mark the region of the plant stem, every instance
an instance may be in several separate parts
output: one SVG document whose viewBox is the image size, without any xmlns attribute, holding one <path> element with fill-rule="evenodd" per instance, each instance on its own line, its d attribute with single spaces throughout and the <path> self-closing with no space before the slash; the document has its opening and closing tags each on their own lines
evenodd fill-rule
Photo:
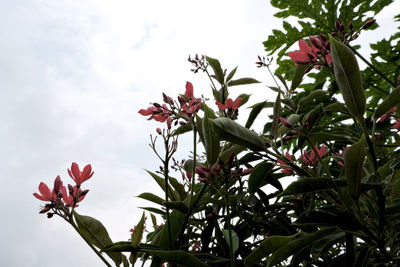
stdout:
<svg viewBox="0 0 400 267">
<path fill-rule="evenodd" d="M 168 171 L 169 165 L 169 158 L 170 160 L 168 144 L 169 144 L 169 138 L 168 136 L 165 140 L 164 138 L 165 154 L 165 159 L 163 160 L 164 166 L 164 172 L 165 188 L 165 192 L 166 212 L 167 228 L 168 232 L 169 248 L 170 249 L 172 249 L 172 242 L 170 226 L 170 220 L 169 211 L 168 198 L 169 188 L 168 175 L 169 169 Z"/>
<path fill-rule="evenodd" d="M 227 219 L 228 227 L 229 241 L 230 255 L 230 259 L 231 267 L 234 267 L 235 265 L 233 247 L 232 233 L 231 224 L 230 210 L 229 199 L 229 194 L 228 189 L 229 183 L 227 177 L 226 180 L 226 186 L 225 197 L 227 212 Z"/>
<path fill-rule="evenodd" d="M 94 246 L 82 235 L 79 229 L 75 224 L 73 221 L 72 216 L 71 214 L 69 217 L 68 223 L 69 222 L 75 230 L 82 238 L 88 245 L 96 254 L 108 267 L 112 267 L 112 265 L 108 263 L 108 262 Z"/>
<path fill-rule="evenodd" d="M 348 46 L 359 58 L 371 68 L 380 76 L 392 86 L 395 87 L 397 86 L 391 81 L 381 72 L 374 66 L 368 61 L 359 53 L 353 47 L 349 46 Z"/>
<path fill-rule="evenodd" d="M 195 182 L 196 165 L 196 161 L 197 157 L 196 158 L 197 148 L 197 132 L 193 121 L 192 125 L 193 129 L 193 163 L 192 172 L 191 191 L 189 201 L 189 209 L 191 209 L 191 204 L 194 192 Z"/>
</svg>

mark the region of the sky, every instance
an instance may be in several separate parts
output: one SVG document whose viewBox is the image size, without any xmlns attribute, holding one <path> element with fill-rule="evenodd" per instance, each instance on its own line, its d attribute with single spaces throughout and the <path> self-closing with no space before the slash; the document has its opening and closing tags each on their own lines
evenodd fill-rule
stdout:
<svg viewBox="0 0 400 267">
<path fill-rule="evenodd" d="M 130 230 L 140 219 L 141 211 L 138 207 L 150 204 L 135 197 L 143 192 L 162 193 L 144 169 L 157 170 L 159 163 L 148 145 L 150 136 L 160 124 L 147 120 L 137 113 L 139 109 L 148 107 L 150 102 L 161 101 L 163 92 L 173 97 L 184 92 L 186 80 L 193 82 L 195 95 L 212 95 L 205 75 L 190 72 L 191 65 L 187 61 L 188 55 L 205 54 L 220 59 L 224 68 L 231 69 L 239 65 L 237 77 L 254 77 L 264 83 L 240 88 L 231 94 L 252 93 L 251 104 L 266 99 L 272 101 L 274 96 L 265 86 L 273 84 L 265 71 L 255 67 L 256 56 L 265 54 L 262 43 L 274 28 L 280 28 L 281 21 L 271 15 L 275 12 L 266 0 L 176 1 L 151 0 L 147 1 L 123 0 L 110 1 L 92 0 L 71 1 L 31 0 L 0 0 L 0 109 L 0 181 L 3 189 L 0 195 L 1 226 L 0 237 L 0 266 L 33 267 L 101 266 L 101 262 L 71 227 L 60 218 L 47 219 L 45 215 L 38 214 L 42 203 L 32 196 L 41 180 L 52 186 L 55 177 L 59 174 L 65 183 L 73 183 L 66 173 L 72 162 L 77 162 L 81 167 L 91 163 L 95 174 L 83 187 L 91 190 L 78 209 L 79 213 L 97 218 L 105 225 L 114 241 L 128 240 Z M 384 9 L 377 19 L 382 28 L 393 29 L 392 17 L 396 8 Z M 389 35 L 390 31 L 377 31 L 373 36 L 377 39 Z M 181 157 L 188 155 L 183 138 Z M 359 42 L 371 40 L 371 36 L 361 36 Z"/>
</svg>

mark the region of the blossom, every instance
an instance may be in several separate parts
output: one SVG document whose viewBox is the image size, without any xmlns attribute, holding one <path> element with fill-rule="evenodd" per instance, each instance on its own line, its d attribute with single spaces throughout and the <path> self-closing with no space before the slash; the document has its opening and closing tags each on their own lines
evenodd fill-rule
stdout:
<svg viewBox="0 0 400 267">
<path fill-rule="evenodd" d="M 76 182 L 76 186 L 79 187 L 80 187 L 81 184 L 90 178 L 91 178 L 94 173 L 93 171 L 92 173 L 92 168 L 90 164 L 86 165 L 81 173 L 78 163 L 73 162 L 71 166 L 71 169 L 68 169 L 68 173 L 71 178 Z"/>
<path fill-rule="evenodd" d="M 279 118 L 283 125 L 288 128 L 292 128 L 292 125 L 289 121 L 282 117 Z"/>
<path fill-rule="evenodd" d="M 310 36 L 309 39 L 311 44 L 311 48 L 305 40 L 299 40 L 299 45 L 300 51 L 294 51 L 289 53 L 289 57 L 294 61 L 296 65 L 300 65 L 311 64 L 318 68 L 322 65 L 332 65 L 332 59 L 330 54 L 329 43 L 323 35 L 321 35 L 318 37 Z"/>
<path fill-rule="evenodd" d="M 278 158 L 277 159 L 277 163 L 280 164 L 280 165 L 282 172 L 283 173 L 287 175 L 292 175 L 294 174 L 294 170 L 290 167 L 288 167 L 287 163 L 284 161 Z M 290 155 L 287 151 L 286 154 L 286 158 L 290 161 L 292 161 L 292 155 Z"/>
<path fill-rule="evenodd" d="M 234 102 L 231 98 L 226 99 L 225 104 L 220 103 L 222 102 L 216 101 L 216 105 L 218 106 L 220 110 L 226 110 L 226 113 L 229 118 L 233 119 L 233 120 L 237 118 L 238 114 L 238 110 L 239 106 L 242 101 L 242 98 L 238 97 Z"/>
<path fill-rule="evenodd" d="M 393 108 L 381 116 L 380 117 L 378 121 L 379 122 L 384 122 L 389 118 L 390 118 L 391 115 L 397 111 L 397 106 L 394 106 Z"/>
<path fill-rule="evenodd" d="M 319 157 L 317 157 L 314 150 L 311 150 L 310 154 L 306 153 L 308 152 L 306 151 L 303 152 L 302 161 L 305 165 L 311 166 L 315 166 L 318 163 L 319 159 L 326 155 L 328 152 L 327 148 L 324 146 L 320 147 L 322 148 L 320 149 L 316 146 L 314 146 L 315 150 L 316 150 Z"/>
<path fill-rule="evenodd" d="M 157 105 L 159 104 L 153 104 L 156 106 L 150 106 L 149 108 L 145 109 L 141 109 L 140 108 L 139 113 L 144 116 L 148 116 L 151 115 L 148 119 L 148 120 L 152 120 L 153 119 L 156 121 L 160 122 L 164 122 L 168 120 L 170 120 L 172 121 L 170 117 L 171 117 L 171 113 L 168 109 L 166 105 L 164 104 L 161 106 Z"/>
<path fill-rule="evenodd" d="M 395 123 L 394 124 L 391 128 L 394 129 L 400 130 L 400 118 L 397 118 Z"/>
<path fill-rule="evenodd" d="M 40 195 L 37 193 L 33 193 L 34 196 L 38 199 L 44 201 L 48 201 L 52 202 L 56 201 L 57 197 L 57 196 L 54 191 L 55 190 L 50 190 L 48 186 L 45 183 L 41 182 L 38 187 L 40 194 Z"/>
<path fill-rule="evenodd" d="M 81 190 L 79 187 L 75 186 L 68 185 L 69 192 L 69 196 L 67 193 L 67 191 L 65 185 L 62 189 L 62 198 L 67 207 L 78 207 L 77 203 L 81 202 L 85 197 L 89 190 Z"/>
</svg>

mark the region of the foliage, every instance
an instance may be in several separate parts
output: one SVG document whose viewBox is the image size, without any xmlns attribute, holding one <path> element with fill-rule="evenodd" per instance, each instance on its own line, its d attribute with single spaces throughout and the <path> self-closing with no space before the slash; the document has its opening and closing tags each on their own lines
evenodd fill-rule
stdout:
<svg viewBox="0 0 400 267">
<path fill-rule="evenodd" d="M 112 243 L 103 225 L 96 219 L 76 213 L 75 208 L 87 192 L 80 189 L 80 184 L 91 177 L 91 167 L 81 172 L 76 165 L 69 173 L 78 185 L 69 188 L 72 198 L 63 198 L 65 189 L 58 177 L 52 190 L 42 184 L 38 187 L 41 195 L 35 194 L 38 199 L 49 202 L 41 212 L 60 216 L 70 223 L 106 264 L 110 266 L 102 253 L 109 255 L 117 265 L 129 265 L 125 255 L 129 255 L 130 264 L 150 260 L 153 267 L 167 263 L 173 266 L 391 266 L 399 264 L 400 158 L 398 147 L 400 143 L 399 130 L 400 78 L 399 32 L 371 46 L 373 52 L 369 63 L 351 44 L 364 30 L 376 28 L 375 21 L 365 15 L 371 11 L 376 14 L 393 1 L 377 1 L 371 5 L 365 1 L 301 1 L 272 0 L 272 5 L 280 9 L 276 16 L 281 18 L 298 17 L 301 30 L 284 21 L 284 32 L 275 29 L 264 45 L 271 54 L 277 52 L 279 59 L 283 59 L 288 48 L 299 40 L 300 50 L 289 53 L 290 60 L 281 60 L 275 75 L 270 71 L 271 59 L 259 57 L 258 66 L 267 68 L 277 83 L 271 89 L 277 92 L 275 102 L 262 101 L 254 105 L 244 126 L 236 122 L 241 108 L 251 96 L 245 93 L 233 100 L 229 94 L 232 86 L 247 86 L 259 82 L 251 78 L 235 78 L 237 67 L 228 72 L 217 59 L 205 56 L 188 57 L 195 73 L 204 73 L 209 79 L 217 110 L 203 98 L 196 98 L 193 85 L 187 81 L 185 93 L 175 99 L 163 94 L 163 104 L 154 103 L 146 109 L 140 109 L 140 114 L 165 124 L 165 128 L 156 128 L 157 137 L 151 136 L 150 146 L 162 164 L 157 172 L 146 171 L 165 193 L 162 197 L 146 191 L 137 197 L 150 201 L 153 206 L 142 208 L 150 215 L 153 226 L 147 229 L 145 214 L 132 231 L 131 240 Z M 178 148 L 178 138 L 184 134 L 193 136 L 193 145 L 187 158 L 181 161 L 173 157 Z M 251 129 L 255 120 L 262 120 L 265 124 L 261 134 Z M 268 109 L 271 115 L 266 119 L 260 116 L 262 109 Z M 366 61 L 367 67 L 360 71 L 358 60 Z M 182 180 L 172 177 L 177 173 L 182 176 Z M 198 146 L 203 146 L 204 156 L 199 151 Z M 157 141 L 161 143 L 163 149 L 157 149 Z"/>
</svg>

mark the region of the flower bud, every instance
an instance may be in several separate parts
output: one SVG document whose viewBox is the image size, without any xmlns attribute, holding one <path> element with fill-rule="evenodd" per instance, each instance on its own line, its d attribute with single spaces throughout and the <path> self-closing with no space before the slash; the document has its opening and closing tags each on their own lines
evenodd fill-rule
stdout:
<svg viewBox="0 0 400 267">
<path fill-rule="evenodd" d="M 367 21 L 362 27 L 362 29 L 366 29 L 373 25 L 374 24 L 376 20 L 374 19 Z"/>
<path fill-rule="evenodd" d="M 160 128 L 157 128 L 156 131 L 159 135 L 162 135 L 162 132 Z"/>
<path fill-rule="evenodd" d="M 292 128 L 292 126 L 290 122 L 284 118 L 282 117 L 279 118 L 283 125 L 288 128 Z"/>
</svg>

